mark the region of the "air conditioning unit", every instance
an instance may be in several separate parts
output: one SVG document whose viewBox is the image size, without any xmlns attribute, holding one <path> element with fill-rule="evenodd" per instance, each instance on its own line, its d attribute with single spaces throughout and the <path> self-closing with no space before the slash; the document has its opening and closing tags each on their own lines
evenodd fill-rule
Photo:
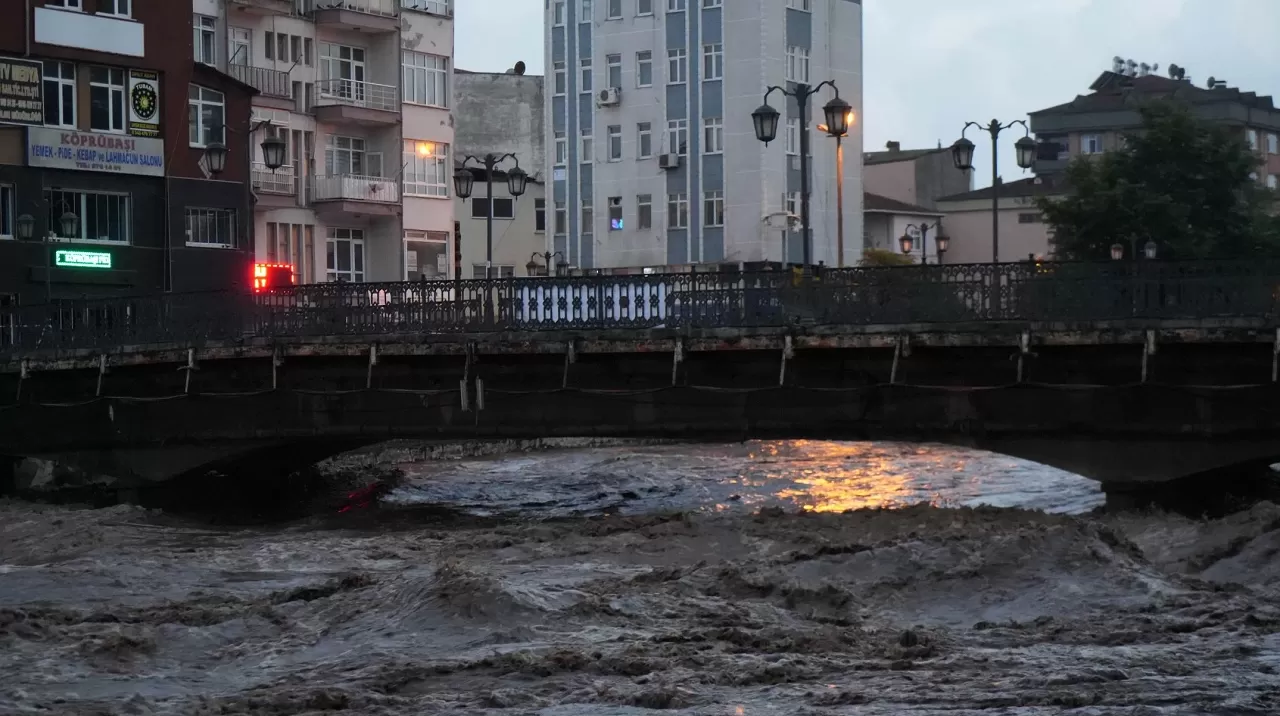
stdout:
<svg viewBox="0 0 1280 716">
<path fill-rule="evenodd" d="M 659 155 L 659 167 L 662 169 L 674 169 L 679 168 L 681 161 L 681 157 L 679 154 L 671 153 Z"/>
<path fill-rule="evenodd" d="M 620 88 L 614 87 L 609 87 L 599 91 L 597 95 L 597 106 L 603 107 L 606 106 L 616 106 L 620 104 L 621 96 L 621 92 Z"/>
</svg>

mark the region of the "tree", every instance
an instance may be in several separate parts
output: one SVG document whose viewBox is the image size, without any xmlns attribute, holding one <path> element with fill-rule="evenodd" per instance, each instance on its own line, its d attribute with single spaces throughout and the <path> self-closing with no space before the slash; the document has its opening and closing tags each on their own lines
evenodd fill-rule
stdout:
<svg viewBox="0 0 1280 716">
<path fill-rule="evenodd" d="M 1277 193 L 1262 186 L 1250 176 L 1261 164 L 1240 130 L 1199 120 L 1183 105 L 1162 101 L 1141 107 L 1142 125 L 1138 132 L 1126 136 L 1122 147 L 1096 157 L 1078 157 L 1069 165 L 1066 174 L 1069 196 L 1055 200 L 1043 196 L 1037 201 L 1053 233 L 1052 245 L 1058 258 L 1080 260 L 1108 260 L 1112 244 L 1124 245 L 1126 256 L 1153 240 L 1161 258 L 1191 259 L 1280 257 L 1280 224 L 1270 212 Z"/>
<path fill-rule="evenodd" d="M 864 249 L 859 265 L 864 266 L 905 266 L 915 264 L 915 260 L 910 256 L 905 255 L 886 249 L 871 247 Z"/>
</svg>

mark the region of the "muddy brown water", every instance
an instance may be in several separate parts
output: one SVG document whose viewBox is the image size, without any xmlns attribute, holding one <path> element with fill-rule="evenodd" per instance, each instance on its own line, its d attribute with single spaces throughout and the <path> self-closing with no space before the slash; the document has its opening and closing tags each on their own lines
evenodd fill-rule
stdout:
<svg viewBox="0 0 1280 716">
<path fill-rule="evenodd" d="M 407 480 L 387 498 L 390 505 L 352 520 L 316 519 L 270 528 L 213 530 L 140 508 L 81 509 L 0 502 L 0 714 L 539 714 L 545 716 L 691 714 L 1003 714 L 1280 714 L 1280 507 L 1265 503 L 1222 520 L 1198 521 L 1159 513 L 1100 515 L 1097 487 L 1075 476 L 1000 457 L 936 446 L 787 442 L 715 446 L 624 446 L 437 461 L 405 466 Z M 448 521 L 406 510 L 422 504 L 451 510 Z"/>
</svg>

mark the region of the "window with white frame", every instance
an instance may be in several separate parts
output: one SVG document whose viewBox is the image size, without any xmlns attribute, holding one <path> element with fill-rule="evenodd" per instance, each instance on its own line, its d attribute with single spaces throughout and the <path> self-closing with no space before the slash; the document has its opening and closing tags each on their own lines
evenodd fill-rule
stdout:
<svg viewBox="0 0 1280 716">
<path fill-rule="evenodd" d="M 808 83 L 810 76 L 810 59 L 808 49 L 797 46 L 788 46 L 786 52 L 786 79 L 793 82 Z"/>
<path fill-rule="evenodd" d="M 363 282 L 365 278 L 365 238 L 363 229 L 354 229 L 330 227 L 327 229 L 326 248 L 326 277 L 329 282 Z"/>
<path fill-rule="evenodd" d="M 54 7 L 73 10 L 82 10 L 82 0 L 46 0 L 45 7 Z"/>
<path fill-rule="evenodd" d="M 582 200 L 581 207 L 581 232 L 584 234 L 594 233 L 594 220 L 593 201 L 589 196 Z"/>
<path fill-rule="evenodd" d="M 417 140 L 405 140 L 403 152 L 404 176 L 404 194 L 409 195 L 444 198 L 449 196 L 449 148 L 447 144 Z"/>
<path fill-rule="evenodd" d="M 723 0 L 702 0 L 702 6 L 704 9 L 709 8 L 715 8 L 722 7 L 723 3 Z"/>
<path fill-rule="evenodd" d="M 612 20 L 622 18 L 622 0 L 607 0 L 607 14 L 606 18 Z"/>
<path fill-rule="evenodd" d="M 579 91 L 583 93 L 590 93 L 593 89 L 593 85 L 592 58 L 582 58 L 579 60 L 580 76 L 580 82 Z"/>
<path fill-rule="evenodd" d="M 553 0 L 552 6 L 553 26 L 563 26 L 566 21 L 566 4 L 565 0 Z"/>
<path fill-rule="evenodd" d="M 724 226 L 725 203 L 723 190 L 705 191 L 704 198 L 704 222 L 706 227 L 720 227 Z"/>
<path fill-rule="evenodd" d="M 719 117 L 709 117 L 704 119 L 704 152 L 707 154 L 719 154 L 723 152 L 724 145 L 723 134 L 723 119 Z"/>
<path fill-rule="evenodd" d="M 643 88 L 652 86 L 653 82 L 653 55 L 652 51 L 641 51 L 636 53 L 636 63 L 637 87 Z"/>
<path fill-rule="evenodd" d="M 484 264 L 473 264 L 472 277 L 474 279 L 499 278 L 511 278 L 515 277 L 515 269 L 514 265 L 505 265 L 493 264 L 490 268 Z"/>
<path fill-rule="evenodd" d="M 515 216 L 515 200 L 510 197 L 502 197 L 494 196 L 492 202 L 493 219 L 498 220 L 513 220 Z M 471 205 L 471 218 L 476 219 L 487 219 L 490 208 L 490 199 L 486 197 L 472 197 L 470 201 Z"/>
<path fill-rule="evenodd" d="M 229 27 L 228 32 L 228 64 L 246 67 L 251 66 L 251 49 L 252 29 L 237 27 Z"/>
<path fill-rule="evenodd" d="M 668 200 L 668 228 L 675 229 L 683 229 L 688 227 L 689 211 L 687 194 L 681 193 L 676 194 L 670 194 Z"/>
<path fill-rule="evenodd" d="M 675 84 L 683 83 L 687 81 L 687 53 L 686 49 L 680 48 L 668 50 L 668 84 Z"/>
<path fill-rule="evenodd" d="M 43 65 L 44 124 L 48 126 L 76 128 L 76 101 L 77 93 L 75 64 L 71 62 L 45 61 Z"/>
<path fill-rule="evenodd" d="M 649 122 L 641 122 L 637 124 L 637 159 L 651 158 L 652 154 L 652 124 Z"/>
<path fill-rule="evenodd" d="M 225 107 L 225 99 L 223 93 L 193 84 L 189 86 L 189 144 L 194 147 L 205 147 L 212 143 L 224 141 Z"/>
<path fill-rule="evenodd" d="M 99 0 L 98 13 L 101 14 L 110 15 L 127 18 L 131 16 L 131 0 Z"/>
<path fill-rule="evenodd" d="M 581 163 L 592 163 L 593 159 L 593 128 L 590 126 L 584 126 L 581 130 L 580 135 L 581 141 L 579 158 Z"/>
<path fill-rule="evenodd" d="M 798 216 L 800 212 L 801 199 L 799 191 L 791 193 L 783 193 L 783 199 L 784 211 L 791 216 Z"/>
<path fill-rule="evenodd" d="M 553 63 L 553 91 L 555 95 L 564 95 L 567 90 L 567 72 L 565 63 L 562 61 Z"/>
<path fill-rule="evenodd" d="M 703 52 L 703 58 L 704 62 L 703 73 L 705 80 L 718 80 L 723 78 L 724 62 L 723 45 L 719 43 L 704 45 Z"/>
<path fill-rule="evenodd" d="M 449 107 L 448 98 L 449 57 L 413 51 L 402 51 L 403 89 L 404 101 L 408 103 L 445 108 Z"/>
<path fill-rule="evenodd" d="M 798 118 L 789 118 L 786 122 L 786 154 L 791 155 L 799 155 L 800 133 L 800 127 Z"/>
<path fill-rule="evenodd" d="M 1255 129 L 1248 129 L 1246 133 L 1249 147 L 1254 151 L 1258 150 L 1260 145 L 1259 140 L 1259 132 Z"/>
<path fill-rule="evenodd" d="M 607 127 L 608 155 L 608 160 L 612 162 L 621 161 L 623 152 L 622 145 L 622 129 L 621 125 L 611 125 Z"/>
<path fill-rule="evenodd" d="M 328 135 L 325 150 L 325 172 L 327 176 L 362 175 L 369 173 L 369 163 L 367 159 L 365 139 L 361 138 Z"/>
<path fill-rule="evenodd" d="M 580 23 L 588 23 L 592 21 L 593 11 L 593 0 L 581 0 L 579 20 Z"/>
<path fill-rule="evenodd" d="M 45 203 L 48 209 L 47 225 L 59 234 L 58 238 L 84 241 L 128 243 L 131 237 L 131 199 L 129 195 L 120 193 L 76 191 L 49 188 L 44 191 Z M 69 211 L 80 217 L 77 236 L 61 236 L 61 215 Z"/>
<path fill-rule="evenodd" d="M 668 121 L 668 150 L 673 153 L 683 156 L 688 154 L 688 119 L 674 119 Z"/>
<path fill-rule="evenodd" d="M 555 162 L 556 166 L 563 166 L 567 164 L 567 138 L 565 132 L 556 132 L 554 138 L 554 142 Z"/>
<path fill-rule="evenodd" d="M 652 194 L 639 194 L 637 197 L 637 229 L 650 229 L 652 226 Z"/>
<path fill-rule="evenodd" d="M 554 233 L 562 235 L 567 233 L 567 209 L 565 201 L 561 200 L 556 200 L 554 206 Z"/>
<path fill-rule="evenodd" d="M 786 7 L 793 9 L 801 10 L 807 12 L 811 12 L 811 0 L 787 0 Z"/>
<path fill-rule="evenodd" d="M 13 238 L 15 229 L 14 224 L 14 187 L 11 185 L 0 185 L 0 238 Z"/>
<path fill-rule="evenodd" d="M 622 197 L 609 197 L 607 206 L 610 231 L 618 231 L 625 230 L 622 201 Z"/>
<path fill-rule="evenodd" d="M 686 8 L 686 0 L 667 0 L 667 11 L 670 12 L 684 11 Z"/>
<path fill-rule="evenodd" d="M 216 248 L 234 248 L 236 244 L 236 213 L 234 209 L 200 208 L 186 207 L 185 218 L 186 244 L 190 246 Z"/>
<path fill-rule="evenodd" d="M 90 128 L 96 131 L 124 133 L 125 129 L 125 73 L 123 69 L 94 66 L 90 68 Z"/>
<path fill-rule="evenodd" d="M 213 66 L 217 65 L 216 48 L 216 33 L 217 21 L 215 17 L 203 15 L 193 15 L 193 38 L 194 58 L 196 62 Z"/>
<path fill-rule="evenodd" d="M 614 88 L 620 88 L 622 85 L 622 54 L 611 54 L 606 56 L 607 78 L 608 86 Z"/>
<path fill-rule="evenodd" d="M 546 200 L 543 198 L 537 198 L 534 200 L 535 210 L 535 233 L 545 233 L 546 229 Z"/>
<path fill-rule="evenodd" d="M 637 10 L 636 12 L 637 16 L 645 16 L 653 14 L 653 0 L 637 0 Z"/>
<path fill-rule="evenodd" d="M 1267 136 L 1267 153 L 1273 155 L 1280 153 L 1280 137 L 1275 133 L 1269 133 Z"/>
<path fill-rule="evenodd" d="M 1101 134 L 1086 134 L 1081 136 L 1081 153 L 1087 155 L 1098 154 L 1103 151 L 1103 143 Z"/>
</svg>

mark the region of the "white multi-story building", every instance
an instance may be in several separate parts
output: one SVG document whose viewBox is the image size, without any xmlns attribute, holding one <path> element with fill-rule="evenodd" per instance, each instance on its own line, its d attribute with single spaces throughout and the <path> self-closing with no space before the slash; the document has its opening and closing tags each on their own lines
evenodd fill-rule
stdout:
<svg viewBox="0 0 1280 716">
<path fill-rule="evenodd" d="M 257 260 L 292 264 L 299 283 L 397 281 L 415 277 L 426 264 L 448 270 L 453 223 L 450 149 L 453 139 L 449 94 L 454 40 L 451 0 L 193 0 L 196 60 L 219 67 L 260 91 L 254 99 L 254 231 Z M 268 133 L 285 140 L 289 149 L 285 166 L 273 172 L 264 165 L 259 146 Z"/>
<path fill-rule="evenodd" d="M 862 8 L 859 0 L 548 0 L 546 24 L 547 110 L 546 139 L 553 231 L 549 249 L 563 251 L 572 265 L 581 269 L 802 260 L 803 244 L 785 217 L 800 214 L 799 128 L 797 101 L 774 92 L 770 102 L 786 120 L 777 141 L 766 146 L 755 138 L 751 116 L 768 87 L 833 80 L 855 113 L 855 121 L 844 141 L 844 256 L 859 256 L 862 239 L 861 201 Z M 810 100 L 812 260 L 834 266 L 837 256 L 836 143 L 815 129 L 833 92 L 825 89 Z"/>
</svg>

